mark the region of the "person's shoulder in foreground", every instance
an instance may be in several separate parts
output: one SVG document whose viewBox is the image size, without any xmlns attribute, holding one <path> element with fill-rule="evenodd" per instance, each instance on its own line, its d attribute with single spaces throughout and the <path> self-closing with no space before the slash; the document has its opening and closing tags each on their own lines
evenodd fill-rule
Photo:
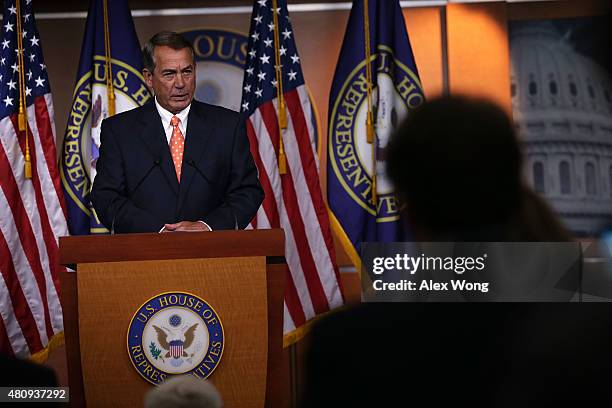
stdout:
<svg viewBox="0 0 612 408">
<path fill-rule="evenodd" d="M 24 360 L 0 354 L 0 366 L 5 374 L 0 386 L 59 386 L 54 372 L 50 368 Z"/>
<path fill-rule="evenodd" d="M 440 406 L 505 407 L 527 406 L 534 403 L 544 407 L 559 407 L 565 401 L 612 401 L 609 391 L 609 368 L 612 364 L 612 306 L 608 303 L 577 304 L 573 303 L 371 303 L 348 307 L 316 322 L 307 339 L 306 361 L 302 407 L 372 406 L 387 407 L 419 405 Z"/>
</svg>

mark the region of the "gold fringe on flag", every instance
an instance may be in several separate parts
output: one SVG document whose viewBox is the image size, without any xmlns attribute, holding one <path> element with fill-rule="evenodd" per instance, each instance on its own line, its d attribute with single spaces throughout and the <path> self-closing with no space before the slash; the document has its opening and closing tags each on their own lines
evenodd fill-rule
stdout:
<svg viewBox="0 0 612 408">
<path fill-rule="evenodd" d="M 286 168 L 287 164 L 283 140 L 283 130 L 287 128 L 287 118 L 282 81 L 282 73 L 280 53 L 279 27 L 278 22 L 278 0 L 273 0 L 273 20 L 274 26 L 275 67 L 277 86 L 278 114 L 279 126 L 279 155 L 278 159 L 279 169 L 279 173 L 282 175 L 286 174 L 287 169 Z"/>
<path fill-rule="evenodd" d="M 108 115 L 112 116 L 116 113 L 115 104 L 115 95 L 113 82 L 110 40 L 108 6 L 108 0 L 103 0 L 103 7 L 104 33 L 105 55 L 106 77 L 108 104 Z"/>
<path fill-rule="evenodd" d="M 364 25 L 365 47 L 366 74 L 367 90 L 367 115 L 366 122 L 367 142 L 372 145 L 372 202 L 375 208 L 377 207 L 376 166 L 376 146 L 374 128 L 374 123 L 372 105 L 372 83 L 371 60 L 370 32 L 369 17 L 369 4 L 368 0 L 364 0 Z"/>
<path fill-rule="evenodd" d="M 18 50 L 18 55 L 17 55 L 19 71 L 18 79 L 19 83 L 19 99 L 18 122 L 18 128 L 19 132 L 25 132 L 25 146 L 24 169 L 24 173 L 25 179 L 32 179 L 32 169 L 28 135 L 27 128 L 28 128 L 26 102 L 26 94 L 25 90 L 26 86 L 25 79 L 25 66 L 23 56 L 23 42 L 21 20 L 20 0 L 16 0 L 17 16 L 17 33 L 16 31 Z"/>
</svg>

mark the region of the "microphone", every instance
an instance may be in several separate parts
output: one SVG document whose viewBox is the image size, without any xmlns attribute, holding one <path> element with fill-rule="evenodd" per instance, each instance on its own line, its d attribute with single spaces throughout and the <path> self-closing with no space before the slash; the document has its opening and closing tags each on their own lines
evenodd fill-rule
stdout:
<svg viewBox="0 0 612 408">
<path fill-rule="evenodd" d="M 132 197 L 141 185 L 148 177 L 155 167 L 156 167 L 161 164 L 161 160 L 159 158 L 155 158 L 151 166 L 147 171 L 144 176 L 140 179 L 132 191 Z"/>
<path fill-rule="evenodd" d="M 212 181 L 201 171 L 199 167 L 194 160 L 190 158 L 186 158 L 186 163 L 190 166 L 194 168 L 206 181 L 212 184 L 216 184 L 218 183 Z M 239 229 L 238 222 L 236 217 L 233 213 L 235 221 L 234 229 L 237 230 Z"/>
<path fill-rule="evenodd" d="M 161 160 L 159 158 L 155 158 L 151 166 L 147 171 L 144 176 L 140 179 L 132 191 L 131 195 L 132 197 L 141 185 L 148 177 L 155 168 L 161 164 Z M 127 197 L 124 201 L 115 212 L 115 216 L 113 218 L 111 226 L 111 234 L 114 235 L 114 226 L 116 217 L 120 210 L 126 205 L 129 200 Z"/>
<path fill-rule="evenodd" d="M 192 158 L 186 158 L 186 163 L 190 166 L 194 168 L 206 181 L 212 184 L 216 184 L 216 183 L 212 181 L 204 174 L 196 163 Z"/>
</svg>

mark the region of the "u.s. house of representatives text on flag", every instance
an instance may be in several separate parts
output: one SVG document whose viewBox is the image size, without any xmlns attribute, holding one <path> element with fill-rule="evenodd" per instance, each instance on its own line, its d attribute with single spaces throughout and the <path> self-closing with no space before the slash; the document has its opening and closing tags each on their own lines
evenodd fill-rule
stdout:
<svg viewBox="0 0 612 408">
<path fill-rule="evenodd" d="M 405 240 L 406 236 L 393 189 L 386 176 L 384 151 L 393 130 L 411 110 L 423 102 L 423 94 L 407 33 L 401 8 L 397 0 L 369 0 L 369 9 L 364 13 L 364 0 L 354 0 L 330 94 L 327 178 L 328 203 L 333 214 L 332 224 L 350 258 L 357 267 L 360 263 L 359 252 L 361 242 L 392 242 Z M 366 135 L 367 100 L 366 31 L 369 32 L 370 65 L 371 69 L 373 122 L 375 135 L 373 143 L 368 143 Z M 373 178 L 374 173 L 376 177 L 375 196 Z"/>
<path fill-rule="evenodd" d="M 0 245 L 0 352 L 25 357 L 32 355 L 35 360 L 44 359 L 49 346 L 61 341 L 63 329 L 61 305 L 59 299 L 59 264 L 58 237 L 68 234 L 65 211 L 56 160 L 54 112 L 49 83 L 31 0 L 20 1 L 20 10 L 14 0 L 5 0 L 2 24 L 2 41 L 0 51 Z M 31 164 L 31 178 L 26 177 L 25 169 L 28 157 Z"/>
<path fill-rule="evenodd" d="M 253 8 L 243 87 L 242 111 L 247 118 L 247 131 L 253 156 L 258 168 L 260 180 L 265 192 L 265 199 L 252 224 L 254 228 L 284 228 L 286 243 L 286 256 L 290 274 L 288 278 L 285 294 L 284 331 L 287 342 L 291 342 L 291 334 L 313 317 L 343 304 L 329 221 L 318 178 L 318 162 L 315 148 L 312 112 L 302 73 L 301 66 L 287 9 L 286 1 L 257 0 Z M 287 129 L 280 129 L 279 120 L 279 87 L 282 87 L 282 97 L 286 106 L 287 120 Z M 279 168 L 281 144 L 286 160 L 286 172 L 282 175 Z M 277 56 L 281 67 L 280 78 L 276 74 Z M 277 24 L 273 14 L 276 2 Z"/>
<path fill-rule="evenodd" d="M 127 0 L 109 0 L 106 18 L 102 0 L 92 0 L 90 4 L 80 58 L 71 110 L 68 120 L 64 140 L 61 163 L 61 176 L 67 204 L 70 233 L 76 235 L 108 232 L 97 218 L 90 202 L 90 192 L 95 176 L 95 166 L 99 153 L 101 124 L 103 119 L 113 114 L 109 105 L 109 86 L 115 96 L 114 111 L 118 113 L 143 105 L 151 96 L 142 76 L 142 63 L 140 47 L 128 5 Z M 105 32 L 109 33 L 105 40 Z"/>
</svg>

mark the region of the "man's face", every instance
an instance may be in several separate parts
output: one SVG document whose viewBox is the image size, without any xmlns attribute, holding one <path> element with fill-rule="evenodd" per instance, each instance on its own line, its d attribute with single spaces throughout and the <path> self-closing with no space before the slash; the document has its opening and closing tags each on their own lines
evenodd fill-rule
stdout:
<svg viewBox="0 0 612 408">
<path fill-rule="evenodd" d="M 196 79 L 195 67 L 191 52 L 187 47 L 179 50 L 175 50 L 167 46 L 156 46 L 154 49 L 154 55 L 155 67 L 152 73 L 146 68 L 143 71 L 144 77 L 148 86 L 153 89 L 158 102 L 162 107 L 171 112 L 176 114 L 188 106 L 192 101 L 195 89 Z"/>
</svg>

